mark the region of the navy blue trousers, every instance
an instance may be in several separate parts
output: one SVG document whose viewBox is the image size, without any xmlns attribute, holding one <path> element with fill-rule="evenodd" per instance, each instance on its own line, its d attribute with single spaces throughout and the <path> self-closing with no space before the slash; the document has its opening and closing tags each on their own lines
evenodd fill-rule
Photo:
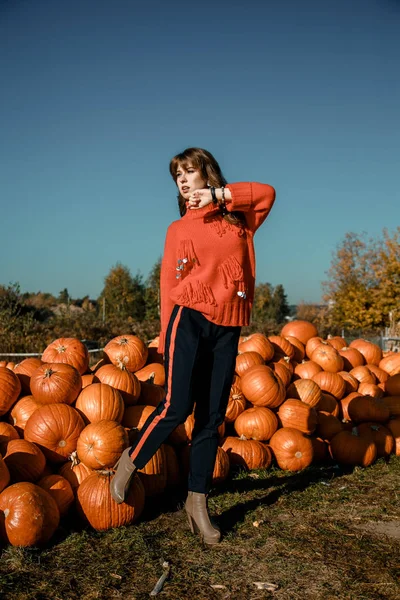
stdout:
<svg viewBox="0 0 400 600">
<path fill-rule="evenodd" d="M 191 414 L 195 405 L 195 420 L 190 453 L 190 469 L 188 481 L 188 490 L 208 494 L 211 486 L 218 444 L 218 428 L 224 419 L 235 370 L 237 351 L 241 327 L 217 325 L 207 320 L 201 313 L 190 308 L 175 305 L 166 332 L 164 361 L 166 374 L 165 398 L 148 418 L 131 448 L 130 457 L 137 468 L 143 468 L 171 432 Z"/>
</svg>

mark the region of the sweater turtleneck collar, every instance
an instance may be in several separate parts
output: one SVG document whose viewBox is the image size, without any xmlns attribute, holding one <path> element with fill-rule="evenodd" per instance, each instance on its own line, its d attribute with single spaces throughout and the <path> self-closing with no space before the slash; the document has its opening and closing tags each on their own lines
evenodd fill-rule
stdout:
<svg viewBox="0 0 400 600">
<path fill-rule="evenodd" d="M 221 214 L 219 208 L 215 206 L 212 202 L 205 206 L 201 208 L 191 209 L 188 206 L 188 202 L 186 202 L 186 213 L 181 218 L 190 219 L 202 218 L 206 215 L 216 215 Z"/>
</svg>

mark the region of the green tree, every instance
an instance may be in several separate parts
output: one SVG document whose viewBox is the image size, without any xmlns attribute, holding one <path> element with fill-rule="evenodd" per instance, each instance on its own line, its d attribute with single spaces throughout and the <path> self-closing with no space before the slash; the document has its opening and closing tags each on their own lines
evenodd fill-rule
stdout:
<svg viewBox="0 0 400 600">
<path fill-rule="evenodd" d="M 254 299 L 252 313 L 252 321 L 260 324 L 270 319 L 269 318 L 268 311 L 272 296 L 273 289 L 270 283 L 261 283 L 255 286 Z"/>
<path fill-rule="evenodd" d="M 128 318 L 139 321 L 143 320 L 145 313 L 145 304 L 144 295 L 145 287 L 143 283 L 142 275 L 138 273 L 133 278 L 128 268 L 120 263 L 117 263 L 105 278 L 104 287 L 99 298 L 99 306 L 101 311 L 104 298 L 106 319 L 112 317 Z"/>
<path fill-rule="evenodd" d="M 70 301 L 70 296 L 67 288 L 62 289 L 59 294 L 57 299 L 58 303 L 64 304 L 68 305 Z"/>
<path fill-rule="evenodd" d="M 282 284 L 278 284 L 274 289 L 268 308 L 267 314 L 269 319 L 276 321 L 278 323 L 283 323 L 286 316 L 290 315 L 290 309 L 287 301 L 287 297 Z"/>
<path fill-rule="evenodd" d="M 146 307 L 145 316 L 145 320 L 156 320 L 160 318 L 160 281 L 161 261 L 160 257 L 153 266 L 146 280 L 145 287 L 145 303 Z"/>
</svg>

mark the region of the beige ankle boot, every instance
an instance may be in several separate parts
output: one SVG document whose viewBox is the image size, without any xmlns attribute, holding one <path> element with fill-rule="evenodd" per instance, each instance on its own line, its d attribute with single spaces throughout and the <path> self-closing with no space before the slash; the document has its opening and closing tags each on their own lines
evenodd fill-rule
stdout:
<svg viewBox="0 0 400 600">
<path fill-rule="evenodd" d="M 204 542 L 209 545 L 213 545 L 219 543 L 221 536 L 220 530 L 212 524 L 209 518 L 207 507 L 207 495 L 201 493 L 189 491 L 185 506 L 189 524 L 192 533 L 199 532 Z"/>
<path fill-rule="evenodd" d="M 117 504 L 124 502 L 128 493 L 131 481 L 137 469 L 129 456 L 130 447 L 125 449 L 113 469 L 117 468 L 116 472 L 111 481 L 110 486 L 111 495 Z"/>
</svg>

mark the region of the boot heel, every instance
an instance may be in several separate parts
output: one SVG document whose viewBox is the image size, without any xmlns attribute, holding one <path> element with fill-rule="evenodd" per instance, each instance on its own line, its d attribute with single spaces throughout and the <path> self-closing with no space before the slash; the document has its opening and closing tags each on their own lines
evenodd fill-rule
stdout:
<svg viewBox="0 0 400 600">
<path fill-rule="evenodd" d="M 195 522 L 191 515 L 187 512 L 187 517 L 190 529 L 193 534 L 197 533 L 196 532 L 196 527 Z"/>
</svg>

